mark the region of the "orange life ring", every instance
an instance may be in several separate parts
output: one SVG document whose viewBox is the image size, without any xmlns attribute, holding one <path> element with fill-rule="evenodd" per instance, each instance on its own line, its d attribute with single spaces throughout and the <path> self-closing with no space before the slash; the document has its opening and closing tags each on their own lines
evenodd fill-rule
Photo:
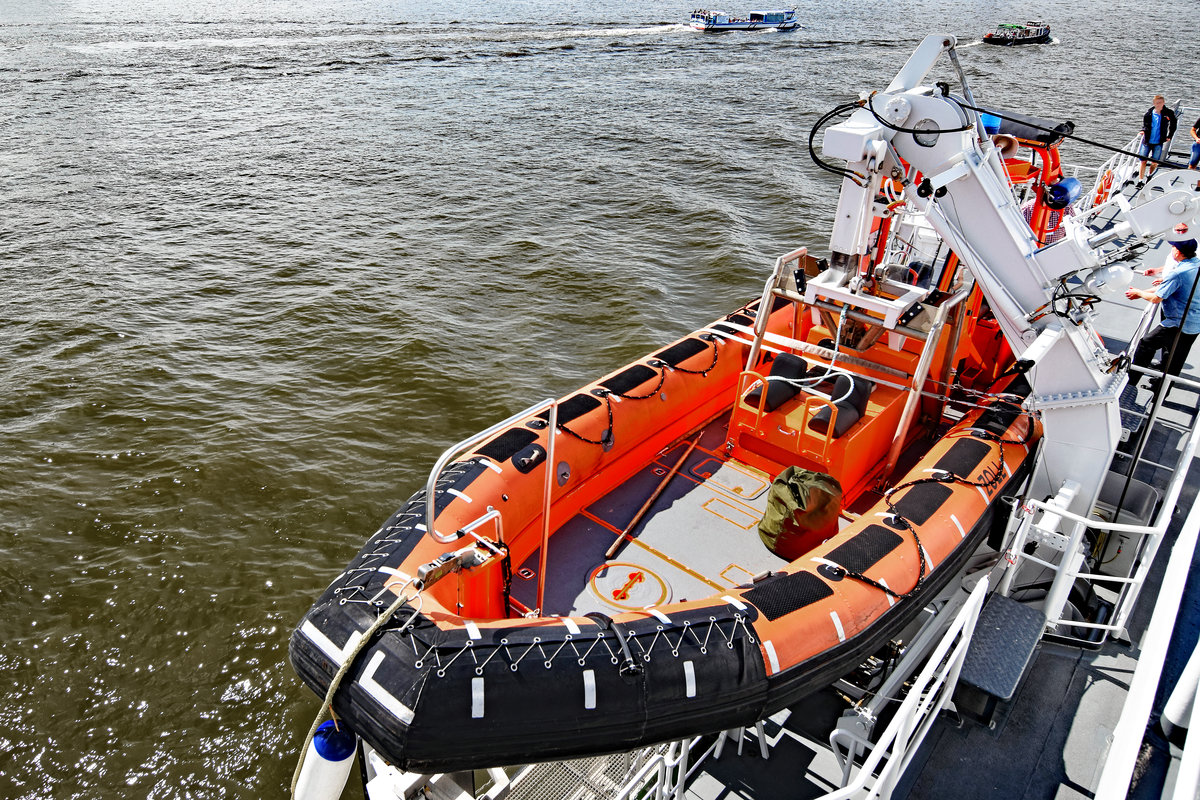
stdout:
<svg viewBox="0 0 1200 800">
<path fill-rule="evenodd" d="M 1102 204 L 1108 199 L 1111 188 L 1113 177 L 1112 170 L 1106 170 L 1098 183 L 1093 201 L 1093 206 Z"/>
</svg>

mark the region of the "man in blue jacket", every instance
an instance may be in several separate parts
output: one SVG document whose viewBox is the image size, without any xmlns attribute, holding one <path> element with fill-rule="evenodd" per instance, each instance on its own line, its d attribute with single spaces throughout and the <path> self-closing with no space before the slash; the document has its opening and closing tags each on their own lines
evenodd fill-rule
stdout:
<svg viewBox="0 0 1200 800">
<path fill-rule="evenodd" d="M 1200 260 L 1197 256 L 1197 242 L 1194 238 L 1170 243 L 1174 249 L 1175 268 L 1151 289 L 1128 288 L 1125 296 L 1130 299 L 1143 299 L 1161 306 L 1161 322 L 1145 335 L 1134 352 L 1133 363 L 1141 367 L 1148 367 L 1157 353 L 1162 350 L 1167 375 L 1179 375 L 1185 363 L 1192 344 L 1200 332 L 1200 293 L 1195 285 L 1200 274 Z M 1152 378 L 1150 384 L 1152 390 L 1157 391 L 1161 384 L 1161 378 Z"/>
<path fill-rule="evenodd" d="M 1176 130 L 1177 120 L 1175 112 L 1165 106 L 1165 96 L 1155 95 L 1152 106 L 1145 114 L 1143 120 L 1143 140 L 1138 154 L 1144 158 L 1148 156 L 1153 159 L 1161 160 L 1164 149 L 1163 145 L 1172 138 Z M 1139 169 L 1138 180 L 1138 188 L 1143 187 L 1148 162 L 1143 160 Z M 1151 164 L 1149 171 L 1150 176 L 1157 168 L 1157 164 Z"/>
</svg>

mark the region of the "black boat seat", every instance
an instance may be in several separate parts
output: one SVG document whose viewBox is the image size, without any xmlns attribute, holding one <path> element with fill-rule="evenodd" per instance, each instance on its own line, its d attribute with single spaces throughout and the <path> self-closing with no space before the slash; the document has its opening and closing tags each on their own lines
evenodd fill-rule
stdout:
<svg viewBox="0 0 1200 800">
<path fill-rule="evenodd" d="M 766 380 L 766 397 L 763 410 L 767 412 L 773 411 L 801 392 L 801 387 L 788 381 L 796 381 L 806 377 L 808 366 L 804 359 L 789 353 L 779 353 L 774 359 L 768 376 L 778 380 Z M 762 386 L 757 386 L 745 396 L 745 402 L 753 407 L 757 408 L 762 392 Z"/>
<path fill-rule="evenodd" d="M 860 376 L 853 376 L 843 373 L 836 378 L 831 396 L 838 399 L 832 403 L 837 410 L 836 419 L 834 423 L 833 438 L 840 438 L 864 415 L 874 383 Z M 817 433 L 826 434 L 829 429 L 829 423 L 832 413 L 829 406 L 824 406 L 817 411 L 809 422 L 809 428 Z"/>
</svg>

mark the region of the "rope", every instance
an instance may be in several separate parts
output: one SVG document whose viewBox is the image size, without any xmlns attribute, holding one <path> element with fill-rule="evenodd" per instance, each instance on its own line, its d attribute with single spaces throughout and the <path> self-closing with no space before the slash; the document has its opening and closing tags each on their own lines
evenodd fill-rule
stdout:
<svg viewBox="0 0 1200 800">
<path fill-rule="evenodd" d="M 662 362 L 650 365 L 660 370 L 658 383 L 652 391 L 645 395 L 629 395 L 602 388 L 608 419 L 608 424 L 604 434 L 601 439 L 595 440 L 584 436 L 569 428 L 564 424 L 559 424 L 558 429 L 571 436 L 586 443 L 604 446 L 611 442 L 614 429 L 614 416 L 611 398 L 612 394 L 623 399 L 639 400 L 654 397 L 664 384 L 668 365 Z M 714 337 L 709 343 L 712 348 L 712 361 L 707 367 L 701 370 L 692 370 L 677 365 L 670 368 L 681 372 L 706 377 L 717 364 L 719 359 L 719 351 L 717 341 Z"/>
<path fill-rule="evenodd" d="M 1032 415 L 1028 412 L 1021 412 L 1028 418 L 1030 423 L 1023 438 L 1018 440 L 1008 439 L 981 429 L 973 429 L 974 436 L 997 443 L 997 462 L 994 468 L 984 472 L 983 480 L 973 480 L 946 470 L 929 477 L 917 478 L 892 487 L 885 492 L 884 500 L 893 519 L 900 528 L 910 532 L 917 548 L 919 560 L 919 573 L 913 588 L 906 592 L 899 593 L 877 581 L 859 573 L 840 567 L 848 577 L 878 588 L 897 600 L 902 600 L 916 595 L 923 587 L 926 577 L 926 556 L 915 527 L 911 522 L 898 512 L 891 499 L 896 492 L 913 486 L 930 483 L 960 483 L 964 485 L 980 487 L 989 490 L 998 486 L 1003 479 L 1005 468 L 1004 444 L 1027 444 L 1032 437 L 1034 428 Z M 1013 401 L 997 394 L 996 399 L 1001 403 L 1016 405 Z"/>
<path fill-rule="evenodd" d="M 595 440 L 585 437 L 567 427 L 566 424 L 560 423 L 558 429 L 581 441 L 591 444 L 602 445 L 606 443 L 603 435 L 601 439 Z M 608 393 L 603 396 L 606 405 L 608 418 L 608 424 L 604 434 L 610 438 L 612 435 L 614 419 L 612 403 Z"/>
<path fill-rule="evenodd" d="M 1104 144 L 1072 133 L 1065 133 L 1059 130 L 1038 125 L 1027 120 L 1020 120 L 1005 115 L 997 111 L 979 108 L 954 98 L 948 98 L 962 108 L 980 113 L 987 113 L 1004 120 L 1027 126 L 1046 133 L 1050 133 L 1066 139 L 1071 139 L 1081 143 L 1140 160 L 1148 161 L 1161 166 L 1174 166 L 1173 162 L 1141 155 L 1127 151 L 1122 148 Z"/>
<path fill-rule="evenodd" d="M 709 372 L 716 366 L 719 358 L 719 353 L 717 341 L 714 337 L 710 342 L 713 350 L 711 364 L 702 370 L 692 370 L 676 365 L 672 368 L 678 371 L 688 374 L 697 374 L 706 377 Z"/>
<path fill-rule="evenodd" d="M 400 587 L 400 595 L 375 621 L 361 637 L 353 650 L 347 657 L 329 684 L 321 709 L 316 717 L 300 750 L 300 754 L 293 775 L 290 786 L 290 794 L 295 798 L 298 781 L 307 755 L 308 749 L 324 719 L 326 710 L 332 715 L 332 700 L 340 685 L 341 681 L 361 652 L 379 629 L 386 624 L 399 608 L 410 599 L 403 594 L 414 581 L 410 579 Z M 407 627 L 420 611 L 423 601 L 413 609 L 413 614 L 402 628 Z M 421 600 L 422 596 L 418 592 L 414 599 Z"/>
</svg>

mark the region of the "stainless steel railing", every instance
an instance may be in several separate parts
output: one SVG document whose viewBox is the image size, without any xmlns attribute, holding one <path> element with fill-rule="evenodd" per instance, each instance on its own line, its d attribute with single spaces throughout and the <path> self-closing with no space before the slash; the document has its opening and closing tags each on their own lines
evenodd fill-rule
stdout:
<svg viewBox="0 0 1200 800">
<path fill-rule="evenodd" d="M 434 464 L 426 484 L 425 528 L 431 538 L 440 543 L 452 543 L 460 537 L 461 531 L 448 534 L 439 533 L 435 528 L 436 504 L 435 488 L 443 470 L 455 457 L 516 423 L 548 410 L 548 438 L 545 463 L 546 469 L 542 514 L 542 536 L 537 594 L 537 610 L 541 610 L 543 603 L 550 520 L 549 514 L 555 458 L 555 443 L 557 428 L 558 400 L 547 399 L 516 414 L 448 448 Z M 475 522 L 482 523 L 484 517 Z"/>
</svg>

